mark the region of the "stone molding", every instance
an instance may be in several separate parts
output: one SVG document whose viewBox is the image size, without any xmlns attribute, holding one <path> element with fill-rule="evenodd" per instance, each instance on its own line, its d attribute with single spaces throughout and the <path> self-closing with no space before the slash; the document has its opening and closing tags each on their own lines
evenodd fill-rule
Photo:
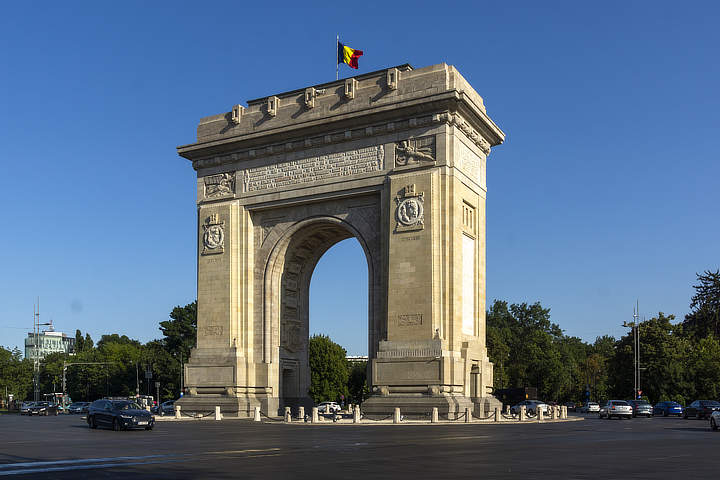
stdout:
<svg viewBox="0 0 720 480">
<path fill-rule="evenodd" d="M 460 114 L 447 111 L 438 114 L 420 116 L 398 121 L 386 122 L 349 130 L 341 130 L 317 136 L 288 139 L 281 143 L 276 143 L 240 150 L 230 154 L 214 156 L 193 161 L 193 168 L 196 170 L 230 164 L 240 161 L 252 160 L 289 152 L 299 151 L 322 146 L 343 143 L 364 138 L 405 131 L 435 124 L 445 124 L 459 128 L 465 135 L 488 156 L 492 145 Z"/>
</svg>

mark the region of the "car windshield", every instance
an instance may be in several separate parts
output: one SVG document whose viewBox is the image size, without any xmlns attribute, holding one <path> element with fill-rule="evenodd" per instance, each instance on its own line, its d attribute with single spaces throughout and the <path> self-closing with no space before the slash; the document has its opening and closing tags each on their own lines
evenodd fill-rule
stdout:
<svg viewBox="0 0 720 480">
<path fill-rule="evenodd" d="M 48 402 L 39 402 L 35 405 L 43 407 L 47 407 L 49 405 Z"/>
<path fill-rule="evenodd" d="M 628 403 L 624 401 L 613 401 L 612 404 L 618 406 L 628 406 Z"/>
<path fill-rule="evenodd" d="M 635 403 L 638 405 L 648 405 L 650 404 L 646 401 L 642 400 L 643 401 L 636 401 Z"/>
<path fill-rule="evenodd" d="M 700 402 L 702 406 L 715 407 L 720 407 L 720 403 L 716 401 L 702 401 Z"/>
<path fill-rule="evenodd" d="M 141 408 L 140 406 L 133 402 L 121 401 L 114 401 L 116 402 L 111 402 L 113 403 L 113 407 L 118 410 L 140 410 Z"/>
</svg>

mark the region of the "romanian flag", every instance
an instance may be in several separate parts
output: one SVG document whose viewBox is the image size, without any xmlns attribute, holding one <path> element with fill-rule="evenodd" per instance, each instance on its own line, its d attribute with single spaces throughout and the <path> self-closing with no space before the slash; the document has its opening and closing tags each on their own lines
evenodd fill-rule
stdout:
<svg viewBox="0 0 720 480">
<path fill-rule="evenodd" d="M 358 58 L 363 55 L 363 51 L 359 50 L 353 49 L 339 42 L 338 43 L 338 64 L 344 63 L 351 67 L 351 68 L 358 69 Z"/>
</svg>

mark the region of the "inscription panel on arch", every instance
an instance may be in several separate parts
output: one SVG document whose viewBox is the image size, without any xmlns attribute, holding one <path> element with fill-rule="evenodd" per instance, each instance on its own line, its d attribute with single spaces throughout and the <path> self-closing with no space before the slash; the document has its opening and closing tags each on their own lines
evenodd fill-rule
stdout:
<svg viewBox="0 0 720 480">
<path fill-rule="evenodd" d="M 380 171 L 384 169 L 384 147 L 380 145 L 352 150 L 305 158 L 269 165 L 247 169 L 243 173 L 243 192 L 247 193 L 265 190 L 289 187 L 308 183 L 319 182 L 336 178 Z"/>
</svg>

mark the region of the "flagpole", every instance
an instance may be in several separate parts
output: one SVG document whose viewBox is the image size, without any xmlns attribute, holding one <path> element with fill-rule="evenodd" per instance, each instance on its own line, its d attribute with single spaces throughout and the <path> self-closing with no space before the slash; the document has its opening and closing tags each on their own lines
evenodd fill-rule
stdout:
<svg viewBox="0 0 720 480">
<path fill-rule="evenodd" d="M 336 37 L 335 53 L 336 67 L 336 82 L 339 78 L 339 64 L 338 60 L 339 42 L 339 33 Z"/>
</svg>

